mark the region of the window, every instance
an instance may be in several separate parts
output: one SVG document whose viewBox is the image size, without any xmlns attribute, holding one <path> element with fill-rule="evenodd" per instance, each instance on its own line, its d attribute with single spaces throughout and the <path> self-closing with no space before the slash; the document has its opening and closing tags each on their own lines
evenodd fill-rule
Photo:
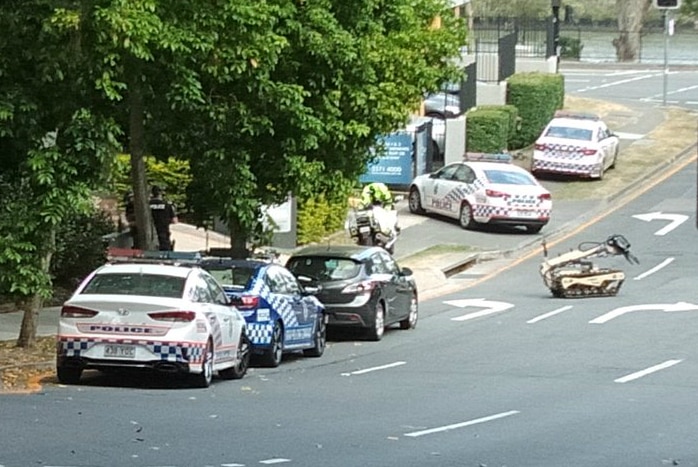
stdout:
<svg viewBox="0 0 698 467">
<path fill-rule="evenodd" d="M 485 170 L 484 172 L 487 179 L 490 183 L 497 184 L 522 185 L 535 185 L 537 184 L 533 178 L 526 173 L 524 173 L 508 170 Z"/>
<path fill-rule="evenodd" d="M 210 295 L 213 297 L 213 303 L 224 305 L 228 305 L 228 300 L 226 295 L 223 289 L 216 281 L 213 277 L 207 274 L 204 274 L 203 277 L 208 287 Z"/>
<path fill-rule="evenodd" d="M 305 276 L 317 281 L 338 281 L 350 279 L 356 277 L 359 273 L 361 269 L 361 264 L 351 259 L 345 258 L 337 258 L 321 256 L 309 256 L 305 257 L 292 257 L 286 267 L 296 276 Z"/>
<path fill-rule="evenodd" d="M 183 293 L 185 282 L 185 278 L 164 275 L 133 273 L 103 273 L 95 275 L 82 292 L 82 294 L 113 295 L 137 295 L 157 297 L 176 298 L 181 298 Z"/>
</svg>

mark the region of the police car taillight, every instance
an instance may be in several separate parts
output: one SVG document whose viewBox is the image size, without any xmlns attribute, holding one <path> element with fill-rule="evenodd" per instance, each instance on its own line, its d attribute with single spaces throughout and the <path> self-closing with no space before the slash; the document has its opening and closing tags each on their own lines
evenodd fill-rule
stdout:
<svg viewBox="0 0 698 467">
<path fill-rule="evenodd" d="M 538 143 L 534 145 L 534 149 L 540 151 L 545 151 L 547 148 L 548 147 L 544 144 Z"/>
<path fill-rule="evenodd" d="M 238 299 L 234 299 L 233 302 L 237 308 L 241 310 L 258 308 L 259 304 L 259 296 L 253 295 L 241 295 Z"/>
<path fill-rule="evenodd" d="M 506 198 L 510 196 L 509 194 L 499 191 L 490 189 L 486 189 L 485 192 L 486 196 L 496 198 Z"/>
<path fill-rule="evenodd" d="M 148 316 L 152 319 L 157 321 L 180 322 L 190 322 L 194 320 L 196 316 L 196 313 L 192 311 L 168 311 L 164 312 L 156 312 L 148 313 Z"/>
<path fill-rule="evenodd" d="M 538 196 L 540 197 L 537 197 L 541 200 L 551 200 L 552 198 L 551 194 L 549 193 L 545 193 Z"/>
<path fill-rule="evenodd" d="M 349 285 L 342 290 L 342 293 L 349 294 L 357 294 L 366 293 L 372 291 L 376 286 L 376 282 L 368 280 L 366 281 L 362 281 L 358 283 Z"/>
<path fill-rule="evenodd" d="M 90 318 L 95 316 L 99 313 L 96 311 L 74 306 L 67 305 L 61 308 L 61 317 L 68 318 Z"/>
<path fill-rule="evenodd" d="M 588 149 L 583 149 L 582 152 L 583 155 L 588 156 L 594 155 L 598 152 L 596 151 L 598 150 L 594 149 L 586 148 Z"/>
</svg>

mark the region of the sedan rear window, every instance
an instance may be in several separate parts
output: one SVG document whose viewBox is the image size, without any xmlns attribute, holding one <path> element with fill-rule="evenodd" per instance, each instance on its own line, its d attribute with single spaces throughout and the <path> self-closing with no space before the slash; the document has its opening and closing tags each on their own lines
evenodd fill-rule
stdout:
<svg viewBox="0 0 698 467">
<path fill-rule="evenodd" d="M 286 266 L 295 276 L 305 276 L 317 281 L 341 281 L 351 279 L 357 276 L 361 270 L 361 263 L 345 258 L 317 256 L 312 257 L 299 257 L 291 258 Z"/>
<path fill-rule="evenodd" d="M 251 287 L 249 284 L 250 280 L 255 274 L 256 267 L 243 267 L 235 266 L 222 269 L 214 269 L 206 268 L 209 273 L 222 285 L 226 287 L 232 287 L 242 289 L 247 289 Z"/>
<path fill-rule="evenodd" d="M 173 298 L 182 298 L 186 278 L 180 277 L 150 274 L 114 273 L 95 275 L 86 286 L 80 294 L 111 295 L 134 295 L 158 297 Z"/>
<path fill-rule="evenodd" d="M 494 170 L 485 170 L 484 172 L 486 177 L 490 183 L 497 184 L 524 185 L 535 185 L 538 183 L 531 176 L 526 173 L 512 171 Z"/>
<path fill-rule="evenodd" d="M 579 140 L 592 141 L 593 131 L 590 129 L 576 128 L 572 127 L 550 126 L 545 135 L 546 136 L 558 138 Z"/>
</svg>

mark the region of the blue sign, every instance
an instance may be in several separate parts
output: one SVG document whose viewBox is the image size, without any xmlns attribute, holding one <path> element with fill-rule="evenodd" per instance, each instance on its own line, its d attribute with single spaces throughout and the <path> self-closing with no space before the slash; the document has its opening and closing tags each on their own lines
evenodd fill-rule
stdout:
<svg viewBox="0 0 698 467">
<path fill-rule="evenodd" d="M 388 135 L 383 138 L 383 153 L 378 155 L 372 163 L 367 167 L 367 172 L 359 178 L 362 183 L 381 182 L 387 185 L 407 185 L 413 180 L 413 134 L 405 132 L 399 132 Z"/>
</svg>

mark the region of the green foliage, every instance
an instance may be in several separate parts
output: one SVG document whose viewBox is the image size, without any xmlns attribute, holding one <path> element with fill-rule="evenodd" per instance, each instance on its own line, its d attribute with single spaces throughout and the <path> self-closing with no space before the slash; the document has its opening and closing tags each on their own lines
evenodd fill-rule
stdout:
<svg viewBox="0 0 698 467">
<path fill-rule="evenodd" d="M 521 126 L 520 130 L 510 144 L 510 149 L 520 149 L 533 143 L 557 110 L 564 107 L 564 76 L 557 74 L 530 72 L 513 74 L 508 80 L 507 87 L 507 104 L 515 106 L 518 110 L 521 121 Z"/>
<path fill-rule="evenodd" d="M 297 220 L 297 244 L 302 245 L 319 241 L 336 232 L 342 229 L 347 212 L 347 196 L 337 200 L 335 196 L 326 196 L 326 194 L 319 194 L 308 199 L 299 205 Z"/>
<path fill-rule="evenodd" d="M 104 263 L 106 259 L 106 253 L 103 236 L 115 232 L 115 227 L 111 219 L 103 212 L 95 208 L 88 212 L 76 214 L 65 219 L 56 229 L 56 248 L 50 270 L 53 280 L 53 284 L 72 290 L 82 279 L 94 269 Z"/>
<path fill-rule="evenodd" d="M 471 152 L 498 153 L 507 150 L 507 141 L 510 125 L 510 117 L 508 113 L 492 109 L 485 109 L 475 108 L 467 113 L 466 151 Z"/>
<path fill-rule="evenodd" d="M 518 110 L 515 106 L 506 104 L 504 105 L 487 105 L 477 106 L 477 110 L 487 110 L 506 113 L 508 122 L 506 130 L 506 139 L 507 143 L 506 148 L 509 148 L 514 141 L 521 126 L 521 119 Z"/>
<path fill-rule="evenodd" d="M 581 39 L 565 36 L 561 36 L 559 44 L 560 44 L 560 55 L 562 58 L 579 60 L 583 49 L 583 45 Z"/>
</svg>

